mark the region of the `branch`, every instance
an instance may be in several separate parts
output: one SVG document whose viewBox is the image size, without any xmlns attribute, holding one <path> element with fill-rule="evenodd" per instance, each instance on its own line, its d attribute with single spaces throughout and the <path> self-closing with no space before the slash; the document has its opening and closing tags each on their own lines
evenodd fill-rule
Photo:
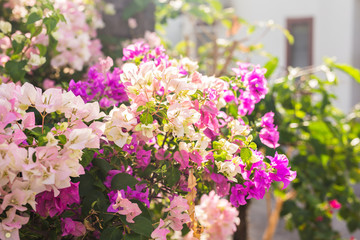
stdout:
<svg viewBox="0 0 360 240">
<path fill-rule="evenodd" d="M 216 76 L 220 76 L 224 74 L 226 72 L 227 68 L 231 62 L 234 52 L 237 46 L 238 42 L 239 41 L 235 40 L 230 47 L 228 47 L 229 54 L 226 59 L 225 63 L 220 71 L 216 74 L 214 75 Z M 226 52 L 225 50 L 224 54 Z"/>
<path fill-rule="evenodd" d="M 293 189 L 291 192 L 287 193 L 285 197 L 283 198 L 278 197 L 276 198 L 276 202 L 275 209 L 272 211 L 270 216 L 268 225 L 265 231 L 263 236 L 263 240 L 272 240 L 277 227 L 280 216 L 280 213 L 282 209 L 282 207 L 285 201 L 295 198 L 296 194 L 296 193 Z"/>
<path fill-rule="evenodd" d="M 217 36 L 214 34 L 213 38 L 212 36 L 213 48 L 213 64 L 212 68 L 213 68 L 211 75 L 215 75 L 216 74 L 218 59 L 218 49 L 217 40 Z"/>
</svg>

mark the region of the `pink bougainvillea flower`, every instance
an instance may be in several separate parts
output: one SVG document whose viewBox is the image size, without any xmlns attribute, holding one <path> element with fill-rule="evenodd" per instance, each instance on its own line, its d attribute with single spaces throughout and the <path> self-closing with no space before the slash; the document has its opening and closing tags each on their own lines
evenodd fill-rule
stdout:
<svg viewBox="0 0 360 240">
<path fill-rule="evenodd" d="M 270 128 L 274 128 L 274 114 L 273 112 L 269 112 L 265 114 L 261 119 L 261 126 L 263 127 Z"/>
<path fill-rule="evenodd" d="M 248 194 L 248 189 L 243 187 L 241 184 L 236 184 L 235 186 L 231 188 L 230 202 L 236 207 L 239 207 L 240 205 L 244 205 L 247 203 L 245 199 Z"/>
<path fill-rule="evenodd" d="M 6 213 L 7 217 L 0 222 L 0 239 L 19 240 L 20 240 L 19 235 L 19 230 L 22 226 L 23 225 L 27 223 L 29 219 L 29 217 L 24 217 L 17 214 L 16 213 L 16 208 L 10 208 Z"/>
<path fill-rule="evenodd" d="M 211 191 L 208 195 L 204 194 L 200 200 L 200 205 L 195 206 L 195 213 L 201 225 L 205 228 L 203 235 L 206 236 L 206 239 L 228 239 L 237 229 L 236 225 L 239 225 L 240 221 L 238 217 L 238 212 L 236 208 L 231 205 L 229 201 L 225 199 L 221 199 L 218 195 L 216 195 L 215 191 Z"/>
<path fill-rule="evenodd" d="M 336 209 L 340 209 L 342 205 L 340 204 L 342 203 L 340 203 L 335 199 L 331 200 L 330 199 L 329 203 L 331 207 L 331 208 Z"/>
<path fill-rule="evenodd" d="M 80 221 L 75 221 L 70 218 L 64 218 L 66 219 L 61 219 L 62 236 L 71 235 L 78 237 L 82 236 L 86 233 L 86 229 L 83 223 L 79 222 Z"/>
<path fill-rule="evenodd" d="M 277 181 L 282 181 L 284 184 L 283 189 L 285 189 L 289 184 L 292 181 L 296 178 L 296 171 L 292 171 L 290 167 L 287 166 L 289 162 L 287 158 L 284 154 L 279 154 L 276 152 L 274 157 L 268 156 L 267 157 L 271 162 L 271 166 L 277 171 L 274 173 L 270 172 L 270 176 L 272 180 Z"/>
<path fill-rule="evenodd" d="M 274 149 L 280 146 L 280 144 L 278 144 L 279 138 L 279 132 L 277 131 L 277 127 L 273 128 L 264 128 L 260 130 L 259 136 L 262 143 L 271 148 L 275 148 Z"/>
<path fill-rule="evenodd" d="M 149 150 L 147 151 L 142 149 L 136 152 L 136 157 L 137 167 L 144 169 L 149 165 L 151 158 L 150 160 L 151 154 L 151 150 Z"/>
<path fill-rule="evenodd" d="M 155 154 L 156 159 L 159 160 L 166 160 L 170 158 L 171 156 L 169 152 L 166 152 L 166 150 L 162 148 L 160 148 Z"/>
<path fill-rule="evenodd" d="M 203 160 L 203 158 L 198 151 L 194 151 L 189 154 L 190 159 L 198 165 L 198 167 L 201 167 Z"/>
<path fill-rule="evenodd" d="M 47 78 L 45 80 L 44 78 L 43 84 L 43 88 L 46 89 L 53 88 L 55 85 L 55 81 Z"/>
<path fill-rule="evenodd" d="M 174 157 L 174 158 L 180 165 L 180 170 L 183 170 L 189 167 L 189 153 L 187 151 L 183 150 L 182 149 L 179 153 L 179 151 L 175 152 Z"/>
<path fill-rule="evenodd" d="M 216 184 L 216 188 L 217 194 L 221 197 L 227 196 L 229 193 L 230 188 L 230 184 L 227 179 L 227 178 L 220 174 L 213 173 L 211 174 L 211 178 Z"/>
<path fill-rule="evenodd" d="M 190 217 L 189 216 L 186 212 L 189 208 L 189 206 L 186 199 L 185 199 L 180 196 L 175 196 L 172 200 L 169 207 L 165 209 L 165 212 L 169 212 L 169 213 L 166 219 L 172 222 L 168 225 L 175 231 L 179 231 L 183 228 L 183 224 L 188 222 L 190 221 Z"/>
<path fill-rule="evenodd" d="M 69 209 L 71 205 L 75 203 L 80 205 L 79 186 L 80 182 L 74 183 L 71 182 L 71 186 L 67 188 L 60 189 L 60 192 L 58 196 L 54 198 L 54 191 L 45 191 L 41 193 L 36 195 L 36 212 L 40 215 L 44 217 L 50 216 L 51 217 L 55 216 L 55 215 L 63 213 L 65 210 Z"/>
<path fill-rule="evenodd" d="M 103 58 L 99 58 L 99 63 L 97 67 L 97 70 L 100 72 L 105 73 L 110 70 L 110 69 L 113 65 L 113 61 L 111 57 L 107 57 L 106 59 Z"/>
<path fill-rule="evenodd" d="M 152 238 L 156 240 L 165 240 L 167 239 L 166 236 L 169 232 L 170 234 L 170 230 L 166 228 L 161 228 L 164 226 L 164 222 L 161 218 L 160 221 L 160 222 L 157 228 L 152 232 L 151 237 Z"/>
<path fill-rule="evenodd" d="M 136 203 L 133 203 L 124 197 L 124 191 L 118 191 L 116 192 L 118 193 L 109 195 L 110 200 L 111 204 L 107 210 L 109 212 L 114 212 L 118 213 L 122 215 L 126 215 L 126 221 L 130 223 L 134 223 L 133 218 L 141 214 L 142 212 Z"/>
</svg>

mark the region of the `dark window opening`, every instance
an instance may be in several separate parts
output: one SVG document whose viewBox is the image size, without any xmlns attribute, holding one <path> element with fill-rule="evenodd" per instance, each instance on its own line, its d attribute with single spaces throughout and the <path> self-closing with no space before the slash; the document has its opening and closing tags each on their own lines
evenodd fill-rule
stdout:
<svg viewBox="0 0 360 240">
<path fill-rule="evenodd" d="M 298 67 L 303 67 L 312 65 L 313 38 L 313 18 L 301 18 L 297 19 L 287 19 L 287 28 L 294 37 L 294 42 L 293 46 L 287 43 L 287 66 Z"/>
</svg>

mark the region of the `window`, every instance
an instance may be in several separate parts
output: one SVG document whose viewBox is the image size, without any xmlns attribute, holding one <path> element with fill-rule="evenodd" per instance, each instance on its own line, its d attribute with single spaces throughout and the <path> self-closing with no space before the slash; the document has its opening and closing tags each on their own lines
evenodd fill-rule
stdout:
<svg viewBox="0 0 360 240">
<path fill-rule="evenodd" d="M 313 18 L 303 18 L 293 19 L 287 19 L 287 28 L 294 37 L 294 42 L 293 46 L 287 43 L 287 66 L 299 67 L 303 67 L 312 65 L 313 35 Z"/>
</svg>

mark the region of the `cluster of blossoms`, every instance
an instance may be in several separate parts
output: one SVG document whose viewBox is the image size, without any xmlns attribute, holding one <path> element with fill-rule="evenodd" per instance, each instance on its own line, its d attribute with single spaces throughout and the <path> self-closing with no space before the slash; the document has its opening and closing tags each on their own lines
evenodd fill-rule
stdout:
<svg viewBox="0 0 360 240">
<path fill-rule="evenodd" d="M 71 81 L 69 92 L 51 88 L 43 92 L 27 83 L 17 87 L 13 83 L 0 85 L 0 124 L 4 130 L 0 132 L 1 182 L 1 238 L 5 239 L 6 234 L 17 236 L 17 231 L 30 219 L 22 213 L 29 210 L 28 203 L 38 216 L 57 218 L 63 235 L 81 236 L 87 234 L 97 238 L 107 234 L 138 235 L 159 240 L 165 240 L 169 234 L 176 234 L 187 226 L 194 237 L 205 239 L 225 239 L 233 233 L 239 223 L 236 209 L 223 197 L 230 196 L 230 203 L 235 206 L 246 203 L 246 199 L 263 197 L 273 181 L 284 182 L 284 189 L 297 174 L 289 169 L 287 157 L 278 153 L 265 157 L 253 141 L 258 133 L 247 124 L 242 115 L 251 112 L 237 95 L 248 92 L 255 102 L 260 100 L 267 91 L 264 70 L 257 67 L 252 71 L 245 73 L 240 82 L 205 76 L 196 71 L 198 65 L 186 58 L 178 61 L 167 56 L 160 45 L 152 49 L 146 43 L 136 43 L 124 49 L 124 64 L 110 72 L 113 62 L 109 59 L 100 59 L 99 63 L 90 69 L 88 81 L 79 82 Z M 276 129 L 273 123 L 273 114 L 269 113 L 260 120 L 263 129 Z M 202 197 L 199 205 L 195 206 L 197 197 L 215 188 L 210 194 Z M 52 126 L 44 125 L 47 116 L 54 118 Z M 232 112 L 226 103 L 236 104 L 238 111 Z M 263 138 L 277 143 L 278 139 L 260 137 L 265 145 L 269 145 Z M 34 111 L 38 114 L 40 123 L 35 122 Z M 100 113 L 100 104 L 108 114 Z M 149 210 L 157 213 L 153 220 Z M 159 222 L 157 229 L 152 228 L 155 222 Z"/>
<path fill-rule="evenodd" d="M 274 149 L 280 146 L 278 143 L 279 139 L 279 133 L 277 130 L 277 126 L 274 125 L 274 113 L 272 112 L 268 112 L 262 117 L 261 122 L 261 127 L 263 127 L 261 130 L 259 134 L 260 140 L 261 138 L 262 143 L 269 147 L 274 148 Z"/>
<path fill-rule="evenodd" d="M 257 67 L 247 73 L 243 68 L 242 87 L 237 89 L 233 83 L 213 77 L 204 76 L 196 72 L 197 64 L 186 59 L 176 61 L 161 52 L 157 53 L 159 46 L 152 50 L 144 42 L 138 42 L 124 49 L 124 61 L 128 61 L 121 68 L 120 81 L 124 86 L 130 104 L 113 107 L 105 126 L 105 134 L 108 140 L 118 146 L 131 163 L 132 169 L 131 175 L 135 177 L 149 169 L 160 169 L 165 166 L 169 166 L 181 174 L 170 187 L 184 193 L 186 200 L 180 196 L 176 196 L 164 213 L 170 210 L 175 200 L 182 208 L 169 213 L 152 234 L 154 239 L 165 239 L 170 232 L 169 226 L 173 231 L 180 231 L 184 223 L 193 221 L 189 213 L 194 210 L 194 195 L 204 190 L 196 184 L 192 190 L 187 184 L 193 176 L 204 179 L 203 184 L 216 183 L 217 194 L 221 196 L 229 196 L 234 207 L 246 203 L 245 198 L 262 198 L 273 181 L 282 181 L 285 188 L 297 175 L 289 169 L 287 157 L 276 153 L 275 157 L 268 156 L 268 162 L 252 141 L 252 129 L 240 117 L 231 115 L 226 108 L 226 103 L 230 101 L 238 101 L 239 113 L 251 113 L 254 104 L 264 97 L 267 91 L 264 70 Z M 154 173 L 140 179 L 150 184 L 157 182 L 160 189 L 169 182 Z M 119 213 L 118 203 L 124 201 L 126 194 L 117 192 L 117 200 L 111 200 L 111 210 Z M 273 125 L 272 114 L 263 117 L 263 122 L 276 129 Z M 124 208 L 119 211 L 128 216 L 141 215 L 135 208 L 127 213 Z M 220 233 L 224 237 L 232 234 L 234 227 Z M 239 223 L 235 217 L 228 217 L 233 226 Z M 210 227 L 200 216 L 195 216 L 199 221 Z M 240 92 L 239 99 L 230 98 Z M 243 104 L 247 96 L 251 104 Z M 155 192 L 149 194 L 149 199 L 156 196 Z M 211 194 L 210 198 L 218 199 Z M 207 232 L 210 237 L 213 233 Z"/>
<path fill-rule="evenodd" d="M 113 62 L 109 56 L 107 59 L 100 59 L 100 63 L 90 68 L 88 74 L 88 78 L 87 80 L 75 82 L 74 80 L 71 80 L 69 84 L 69 90 L 73 92 L 77 96 L 81 96 L 85 102 L 87 102 L 95 100 L 99 100 L 100 107 L 104 107 L 104 108 L 112 106 L 128 100 L 128 98 L 125 92 L 124 85 L 120 81 L 120 75 L 121 71 L 119 68 L 115 68 L 111 73 L 109 70 L 111 66 L 112 68 Z"/>
<path fill-rule="evenodd" d="M 97 37 L 96 29 L 104 27 L 100 12 L 97 9 L 96 0 L 94 4 L 88 4 L 88 1 L 82 0 L 71 1 L 67 0 L 54 0 L 54 5 L 55 9 L 59 9 L 64 16 L 66 22 L 60 22 L 58 25 L 58 29 L 53 35 L 58 42 L 56 49 L 59 53 L 51 61 L 51 65 L 56 68 L 70 65 L 70 67 L 78 71 L 82 70 L 85 64 L 86 65 L 94 63 L 102 54 L 101 50 L 102 46 L 100 41 Z"/>
<path fill-rule="evenodd" d="M 36 16 L 34 30 L 26 33 L 13 29 L 14 33 L 12 33 L 12 23 L 2 21 L 1 26 L 1 30 L 6 36 L 1 37 L 0 46 L 0 63 L 3 67 L 10 58 L 6 53 L 8 49 L 13 48 L 13 54 L 18 54 L 16 46 L 23 46 L 28 44 L 23 50 L 23 54 L 28 61 L 27 67 L 27 71 L 33 70 L 44 64 L 46 60 L 44 53 L 40 53 L 45 48 L 49 48 L 49 37 L 51 27 L 51 37 L 57 41 L 56 49 L 50 62 L 53 68 L 58 68 L 68 66 L 75 70 L 80 71 L 86 65 L 93 64 L 98 58 L 102 56 L 101 47 L 101 43 L 97 36 L 96 30 L 104 26 L 100 12 L 98 10 L 99 6 L 104 5 L 101 1 L 96 0 L 90 5 L 88 1 L 82 0 L 71 1 L 67 0 L 51 0 L 48 4 L 41 1 L 36 1 L 10 0 L 3 6 L 11 11 L 10 21 L 15 22 L 26 22 L 33 21 L 35 12 Z M 61 19 L 59 22 L 59 15 L 53 18 L 55 12 L 61 14 Z M 12 40 L 14 40 L 18 43 L 13 47 Z"/>
<path fill-rule="evenodd" d="M 267 81 L 264 76 L 266 69 L 262 69 L 260 66 L 255 66 L 251 64 L 238 62 L 238 68 L 233 68 L 233 70 L 238 78 L 239 77 L 245 88 L 239 90 L 240 94 L 238 98 L 233 97 L 235 98 L 232 100 L 236 101 L 239 106 L 238 109 L 239 114 L 242 115 L 251 114 L 255 108 L 255 104 L 259 102 L 262 98 L 263 100 L 268 91 L 267 86 Z"/>
<path fill-rule="evenodd" d="M 209 195 L 204 194 L 200 200 L 200 204 L 195 207 L 195 211 L 197 216 L 200 223 L 204 228 L 204 232 L 203 235 L 205 239 L 227 239 L 232 236 L 233 232 L 235 232 L 237 227 L 236 227 L 240 222 L 238 215 L 239 213 L 236 208 L 232 206 L 228 200 L 220 198 L 214 191 L 210 191 Z"/>
<path fill-rule="evenodd" d="M 104 116 L 99 110 L 98 102 L 85 104 L 81 97 L 77 97 L 71 92 L 64 92 L 59 89 L 49 89 L 44 92 L 30 84 L 26 82 L 22 87 L 11 83 L 0 85 L 0 158 L 1 165 L 0 176 L 1 202 L 0 211 L 2 215 L 0 227 L 0 239 L 19 239 L 18 230 L 30 219 L 21 213 L 27 211 L 29 206 L 42 216 L 53 216 L 64 211 L 71 203 L 79 203 L 78 190 L 77 184 L 72 184 L 71 179 L 84 173 L 84 169 L 80 162 L 82 155 L 82 150 L 86 148 L 99 148 L 104 123 L 95 120 Z M 56 122 L 52 127 L 44 125 L 47 115 L 63 114 L 65 122 Z M 41 115 L 41 124 L 36 122 L 35 112 Z"/>
<path fill-rule="evenodd" d="M 325 216 L 331 219 L 333 216 L 333 214 L 334 210 L 338 210 L 342 208 L 342 204 L 336 199 L 333 199 L 329 201 L 321 204 L 320 203 L 319 208 L 321 211 L 321 215 L 317 216 L 315 220 L 318 222 L 319 222 L 323 221 Z"/>
</svg>

